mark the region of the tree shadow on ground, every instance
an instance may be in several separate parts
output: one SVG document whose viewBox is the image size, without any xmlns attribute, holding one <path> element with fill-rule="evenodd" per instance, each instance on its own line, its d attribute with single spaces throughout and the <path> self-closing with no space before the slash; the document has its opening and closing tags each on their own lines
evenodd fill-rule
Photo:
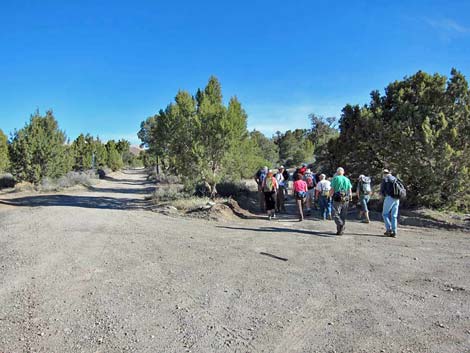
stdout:
<svg viewBox="0 0 470 353">
<path fill-rule="evenodd" d="M 96 197 L 86 196 L 62 195 L 41 195 L 39 196 L 30 196 L 7 200 L 0 200 L 0 204 L 10 205 L 11 206 L 30 207 L 53 206 L 75 207 L 101 209 L 120 210 L 132 210 L 143 209 L 148 206 L 148 202 L 144 200 L 129 198 Z"/>
<path fill-rule="evenodd" d="M 217 228 L 245 231 L 261 232 L 274 233 L 296 233 L 306 235 L 313 235 L 323 237 L 334 237 L 337 235 L 333 232 L 323 232 L 312 230 L 307 230 L 291 228 L 286 228 L 276 227 L 272 226 L 268 227 L 250 228 L 246 227 L 217 226 Z"/>
<path fill-rule="evenodd" d="M 151 194 L 155 189 L 154 187 L 140 188 L 135 188 L 137 189 L 131 188 L 98 188 L 91 186 L 87 188 L 89 189 L 88 190 L 93 192 L 114 193 L 131 194 L 135 194 L 144 195 Z"/>
<path fill-rule="evenodd" d="M 444 220 L 435 218 L 430 215 L 426 215 L 414 210 L 403 210 L 400 215 L 399 224 L 409 226 L 432 228 L 444 229 L 449 230 L 463 230 L 467 231 L 470 230 L 470 219 L 463 220 L 459 222 L 453 223 L 449 221 Z"/>
<path fill-rule="evenodd" d="M 146 180 L 127 179 L 123 179 L 119 178 L 119 179 L 109 176 L 105 176 L 104 180 L 110 181 L 113 182 L 117 182 L 122 184 L 137 185 L 142 185 L 150 182 Z"/>
</svg>

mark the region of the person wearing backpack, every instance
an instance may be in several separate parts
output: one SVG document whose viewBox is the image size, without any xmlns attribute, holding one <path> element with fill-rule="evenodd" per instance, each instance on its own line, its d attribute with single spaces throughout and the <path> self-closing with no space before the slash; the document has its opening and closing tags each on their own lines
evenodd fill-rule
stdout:
<svg viewBox="0 0 470 353">
<path fill-rule="evenodd" d="M 299 221 L 303 221 L 304 219 L 303 209 L 307 195 L 308 190 L 307 185 L 307 183 L 303 180 L 303 176 L 299 173 L 296 175 L 296 179 L 293 184 L 294 195 L 296 202 L 298 210 L 299 216 Z"/>
<path fill-rule="evenodd" d="M 254 179 L 257 184 L 258 188 L 258 196 L 260 208 L 261 212 L 264 212 L 266 208 L 264 194 L 262 188 L 262 186 L 268 172 L 268 170 L 267 166 L 263 167 L 263 168 L 259 169 L 254 178 Z"/>
<path fill-rule="evenodd" d="M 285 204 L 285 194 L 284 190 L 288 181 L 285 180 L 284 175 L 284 166 L 279 166 L 278 171 L 275 175 L 278 187 L 278 190 L 276 194 L 276 212 L 284 212 L 286 211 Z"/>
<path fill-rule="evenodd" d="M 387 169 L 383 169 L 383 179 L 381 185 L 380 192 L 383 197 L 383 209 L 382 214 L 384 221 L 386 229 L 384 235 L 392 237 L 397 237 L 397 223 L 400 200 L 400 198 L 404 198 L 406 195 L 406 191 L 403 185 L 400 180 L 391 174 L 391 172 Z"/>
<path fill-rule="evenodd" d="M 277 181 L 273 174 L 274 173 L 270 170 L 267 174 L 262 184 L 262 189 L 264 194 L 266 209 L 267 214 L 269 219 L 275 218 L 276 197 L 276 193 L 278 189 Z"/>
<path fill-rule="evenodd" d="M 359 214 L 359 218 L 365 223 L 370 223 L 369 213 L 368 206 L 369 201 L 372 194 L 371 181 L 370 177 L 364 175 L 360 175 L 358 179 L 357 185 L 357 189 L 356 191 L 359 202 L 361 208 Z"/>
<path fill-rule="evenodd" d="M 331 187 L 329 196 L 333 199 L 333 217 L 335 221 L 337 228 L 336 235 L 340 236 L 344 234 L 346 223 L 346 218 L 349 206 L 349 202 L 352 198 L 352 186 L 350 181 L 344 174 L 344 170 L 341 166 L 337 170 L 336 175 L 331 182 Z"/>
<path fill-rule="evenodd" d="M 315 197 L 315 191 L 316 181 L 315 176 L 311 171 L 310 169 L 307 169 L 303 177 L 304 181 L 306 182 L 308 191 L 307 192 L 306 204 L 307 208 L 307 212 L 311 212 Z"/>
<path fill-rule="evenodd" d="M 285 166 L 281 166 L 280 169 L 281 170 L 282 168 L 282 174 L 284 178 L 284 186 L 283 188 L 285 199 L 287 198 L 288 194 L 289 185 L 290 175 L 288 170 L 283 167 Z"/>
<path fill-rule="evenodd" d="M 320 213 L 323 220 L 329 219 L 330 220 L 332 219 L 331 212 L 331 200 L 329 194 L 331 187 L 331 182 L 326 179 L 326 174 L 320 174 L 319 179 L 320 180 L 317 184 L 316 188 L 316 199 L 318 200 L 320 209 Z"/>
</svg>

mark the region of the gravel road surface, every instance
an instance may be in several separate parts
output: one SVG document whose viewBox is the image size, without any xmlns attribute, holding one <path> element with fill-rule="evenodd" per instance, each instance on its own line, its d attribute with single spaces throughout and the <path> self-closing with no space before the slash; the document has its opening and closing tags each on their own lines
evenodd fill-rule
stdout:
<svg viewBox="0 0 470 353">
<path fill-rule="evenodd" d="M 154 188 L 146 182 L 142 171 L 126 171 L 101 182 L 90 190 L 78 190 L 55 194 L 0 194 L 0 353 L 129 352 L 148 353 L 205 352 L 328 353 L 363 352 L 470 353 L 470 233 L 411 227 L 401 228 L 397 239 L 382 236 L 383 226 L 379 221 L 366 225 L 351 221 L 344 237 L 334 237 L 334 224 L 330 221 L 307 221 L 300 223 L 287 218 L 274 221 L 248 220 L 217 222 L 161 215 L 150 211 L 144 197 Z"/>
</svg>

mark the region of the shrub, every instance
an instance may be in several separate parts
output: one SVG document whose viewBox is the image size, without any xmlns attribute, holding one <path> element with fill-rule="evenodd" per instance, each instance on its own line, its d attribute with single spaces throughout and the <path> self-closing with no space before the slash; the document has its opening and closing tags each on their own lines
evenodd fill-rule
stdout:
<svg viewBox="0 0 470 353">
<path fill-rule="evenodd" d="M 200 197 L 193 196 L 189 197 L 181 198 L 171 201 L 171 205 L 179 210 L 185 211 L 189 211 L 198 209 L 208 206 L 206 205 L 210 205 L 211 201 L 208 197 Z"/>
<path fill-rule="evenodd" d="M 183 192 L 185 188 L 181 185 L 173 185 L 167 184 L 169 185 L 163 185 L 157 188 L 154 193 L 153 197 L 155 201 L 171 201 L 186 197 L 188 196 L 187 194 Z"/>
<path fill-rule="evenodd" d="M 151 172 L 149 172 L 148 180 L 155 181 L 153 182 L 164 184 L 180 184 L 180 179 L 178 176 L 160 173 L 161 174 L 157 174 L 153 169 Z"/>
<path fill-rule="evenodd" d="M 63 176 L 58 179 L 44 178 L 41 182 L 39 189 L 42 191 L 56 191 L 62 189 L 67 188 L 78 185 L 90 186 L 94 183 L 97 178 L 96 174 L 91 170 L 83 172 L 70 172 Z"/>
<path fill-rule="evenodd" d="M 13 134 L 10 146 L 10 158 L 12 174 L 20 181 L 26 181 L 37 184 L 45 177 L 55 178 L 64 175 L 70 168 L 70 158 L 69 149 L 66 143 L 66 136 L 64 132 L 60 130 L 58 124 L 53 115 L 52 111 L 48 111 L 45 116 L 40 116 L 39 111 L 30 117 L 30 122 L 25 127 L 17 131 Z"/>
<path fill-rule="evenodd" d="M 15 185 L 15 191 L 17 192 L 30 191 L 34 191 L 35 189 L 35 185 L 29 182 L 21 182 Z"/>
<path fill-rule="evenodd" d="M 6 173 L 7 174 L 0 175 L 0 189 L 5 188 L 13 188 L 15 185 L 15 180 L 12 174 Z"/>
<path fill-rule="evenodd" d="M 226 181 L 218 184 L 217 185 L 217 192 L 218 196 L 225 197 L 234 197 L 249 193 L 250 191 L 247 185 L 243 182 L 236 182 Z"/>
</svg>

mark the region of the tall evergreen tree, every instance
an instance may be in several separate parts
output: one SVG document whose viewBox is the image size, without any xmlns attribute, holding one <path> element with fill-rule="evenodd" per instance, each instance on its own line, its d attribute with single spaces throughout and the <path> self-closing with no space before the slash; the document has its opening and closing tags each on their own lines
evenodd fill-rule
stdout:
<svg viewBox="0 0 470 353">
<path fill-rule="evenodd" d="M 59 129 L 58 124 L 53 115 L 52 111 L 47 111 L 45 116 L 41 116 L 38 112 L 31 116 L 30 121 L 23 129 L 16 131 L 13 135 L 10 151 L 12 166 L 12 172 L 18 179 L 35 183 L 46 177 L 56 178 L 66 173 L 69 167 L 65 133 Z"/>
<path fill-rule="evenodd" d="M 109 140 L 106 144 L 107 155 L 108 159 L 107 161 L 107 165 L 111 170 L 116 171 L 122 168 L 123 167 L 123 163 L 121 155 L 117 149 L 115 140 Z"/>
</svg>

